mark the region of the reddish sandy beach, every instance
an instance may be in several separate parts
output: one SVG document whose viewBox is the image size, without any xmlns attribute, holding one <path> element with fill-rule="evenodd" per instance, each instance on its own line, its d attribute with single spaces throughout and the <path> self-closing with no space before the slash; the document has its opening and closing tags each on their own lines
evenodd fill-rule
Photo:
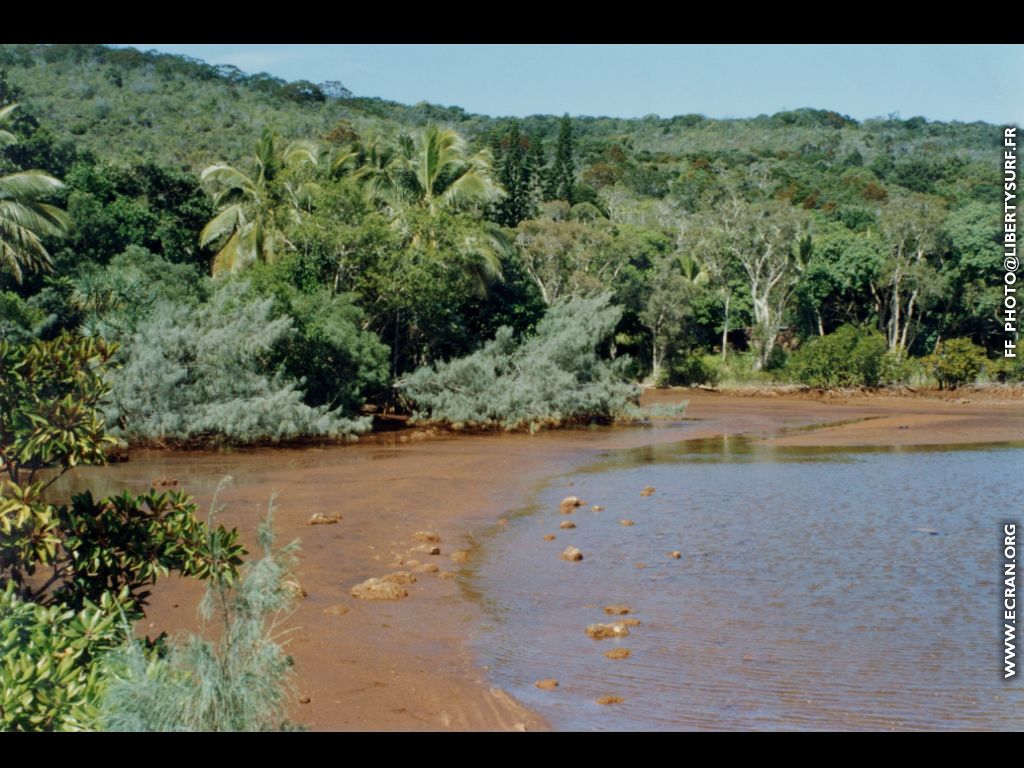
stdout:
<svg viewBox="0 0 1024 768">
<path fill-rule="evenodd" d="M 547 728 L 544 720 L 487 683 L 487 671 L 477 666 L 467 644 L 480 622 L 481 608 L 458 575 L 474 567 L 475 539 L 521 505 L 536 485 L 607 450 L 727 434 L 746 434 L 779 446 L 925 445 L 1019 441 L 1024 437 L 1024 400 L 1004 393 L 969 392 L 928 396 L 845 396 L 821 398 L 805 394 L 747 396 L 700 391 L 648 391 L 645 402 L 690 401 L 685 420 L 671 425 L 547 431 L 534 435 L 435 435 L 411 430 L 383 435 L 353 446 L 208 453 L 135 450 L 129 463 L 103 468 L 84 468 L 75 474 L 75 486 L 144 490 L 158 478 L 173 478 L 206 509 L 219 479 L 230 474 L 235 481 L 218 496 L 225 507 L 220 521 L 241 528 L 251 549 L 254 525 L 276 493 L 279 540 L 302 539 L 299 580 L 306 593 L 291 618 L 287 646 L 295 661 L 298 697 L 291 716 L 312 730 L 537 730 Z M 170 580 L 157 585 L 149 612 L 148 633 L 196 627 L 195 610 L 202 588 L 184 581 Z M 408 570 L 418 578 L 401 601 L 375 601 L 352 598 L 350 589 L 367 578 Z M 431 556 L 416 532 L 437 533 L 441 554 Z M 308 526 L 312 514 L 342 515 L 337 524 Z"/>
</svg>

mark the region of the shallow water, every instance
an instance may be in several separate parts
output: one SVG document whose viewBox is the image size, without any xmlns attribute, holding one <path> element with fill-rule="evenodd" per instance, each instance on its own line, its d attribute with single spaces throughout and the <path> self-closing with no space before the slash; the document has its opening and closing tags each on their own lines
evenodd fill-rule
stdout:
<svg viewBox="0 0 1024 768">
<path fill-rule="evenodd" d="M 771 449 L 738 437 L 610 453 L 597 463 L 547 484 L 530 506 L 487 540 L 465 587 L 484 603 L 490 621 L 473 642 L 493 681 L 542 714 L 558 729 L 1018 729 L 1024 726 L 1024 683 L 1002 679 L 1001 562 L 1002 522 L 1020 516 L 1024 448 L 896 450 Z M 587 624 L 614 621 L 601 607 L 626 602 L 640 622 L 627 637 L 596 642 L 584 634 Z M 588 503 L 568 516 L 558 513 L 558 501 L 566 495 L 578 495 Z M 564 562 L 558 555 L 570 543 L 586 555 L 581 563 Z M 628 660 L 609 660 L 602 654 L 614 646 L 631 649 Z M 561 681 L 556 691 L 536 690 L 534 682 L 546 677 Z M 609 694 L 623 702 L 603 707 L 595 700 Z M 577 523 L 573 531 L 558 528 L 565 518 Z M 649 484 L 657 491 L 644 499 L 638 492 Z"/>
</svg>

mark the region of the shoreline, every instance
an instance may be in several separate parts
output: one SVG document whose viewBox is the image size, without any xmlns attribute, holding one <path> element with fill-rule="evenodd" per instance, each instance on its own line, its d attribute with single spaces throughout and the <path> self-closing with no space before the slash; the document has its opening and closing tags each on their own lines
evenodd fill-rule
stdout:
<svg viewBox="0 0 1024 768">
<path fill-rule="evenodd" d="M 952 398 L 863 395 L 817 398 L 801 393 L 757 396 L 675 389 L 646 391 L 644 404 L 691 401 L 684 419 L 659 426 L 548 430 L 535 434 L 440 434 L 402 441 L 399 436 L 343 446 L 253 449 L 228 453 L 140 451 L 126 464 L 82 469 L 73 483 L 87 488 L 101 478 L 113 487 L 146 490 L 154 477 L 173 477 L 205 510 L 222 475 L 234 475 L 234 483 L 217 500 L 226 506 L 218 522 L 239 527 L 251 552 L 255 524 L 273 494 L 279 493 L 275 518 L 279 543 L 302 538 L 298 579 L 306 594 L 289 620 L 288 651 L 295 659 L 297 695 L 310 702 L 294 705 L 289 716 L 313 730 L 542 730 L 548 727 L 542 718 L 489 684 L 469 645 L 484 613 L 477 597 L 467 594 L 457 574 L 474 568 L 473 549 L 481 532 L 500 529 L 499 519 L 518 509 L 538 484 L 592 460 L 602 452 L 684 440 L 742 434 L 769 445 L 838 447 L 876 445 L 900 446 L 1016 442 L 1024 438 L 1024 402 L 971 392 Z M 202 585 L 168 578 L 155 585 L 144 632 L 193 630 Z M 416 568 L 432 562 L 455 578 L 420 572 L 406 599 L 395 601 L 370 601 L 351 598 L 350 588 L 368 578 Z M 430 531 L 441 536 L 439 557 L 417 552 L 416 531 Z M 313 512 L 343 515 L 338 525 L 305 525 Z M 449 557 L 452 550 L 470 551 L 468 562 L 459 564 Z"/>
</svg>

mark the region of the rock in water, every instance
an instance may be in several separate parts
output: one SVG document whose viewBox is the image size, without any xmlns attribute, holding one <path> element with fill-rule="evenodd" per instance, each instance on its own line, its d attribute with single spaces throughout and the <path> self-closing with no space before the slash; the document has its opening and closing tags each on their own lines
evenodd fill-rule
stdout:
<svg viewBox="0 0 1024 768">
<path fill-rule="evenodd" d="M 679 551 L 672 551 L 669 556 L 673 558 L 674 559 L 681 559 L 682 555 L 683 554 Z"/>
<path fill-rule="evenodd" d="M 604 612 L 608 615 L 625 615 L 630 613 L 631 609 L 626 604 L 615 604 L 604 607 Z"/>
<path fill-rule="evenodd" d="M 631 654 L 630 650 L 626 648 L 615 648 L 609 650 L 604 653 L 604 656 L 613 660 L 620 660 L 629 658 Z"/>
<path fill-rule="evenodd" d="M 625 700 L 621 697 L 608 695 L 609 696 L 604 696 L 597 699 L 597 703 L 603 705 L 609 705 L 621 703 Z"/>
<path fill-rule="evenodd" d="M 556 536 L 553 534 L 546 534 L 542 537 L 544 541 L 552 541 L 556 539 Z"/>
<path fill-rule="evenodd" d="M 620 520 L 620 524 L 624 526 L 630 527 L 635 525 L 634 521 L 626 519 L 622 519 L 624 520 Z"/>
<path fill-rule="evenodd" d="M 589 637 L 599 640 L 604 639 L 627 636 L 630 634 L 628 629 L 623 622 L 614 622 L 616 623 L 604 624 L 600 623 L 587 626 L 586 633 Z"/>
<path fill-rule="evenodd" d="M 600 512 L 604 510 L 604 507 L 600 505 L 595 505 L 591 507 L 591 511 L 594 512 Z"/>
<path fill-rule="evenodd" d="M 351 588 L 351 595 L 356 598 L 371 600 L 397 600 L 407 597 L 408 593 L 404 587 L 398 584 L 378 578 L 371 578 Z"/>
<path fill-rule="evenodd" d="M 655 488 L 652 486 L 646 486 L 640 493 L 641 497 L 646 497 L 651 495 L 655 493 Z"/>
<path fill-rule="evenodd" d="M 538 689 L 547 690 L 553 690 L 559 686 L 559 682 L 555 679 L 550 679 L 546 679 L 538 680 L 535 685 Z"/>
<path fill-rule="evenodd" d="M 569 561 L 581 561 L 583 558 L 583 553 L 577 548 L 569 545 L 561 554 L 562 559 Z"/>
<path fill-rule="evenodd" d="M 561 522 L 560 527 L 562 529 L 573 529 L 576 527 L 575 523 L 570 520 L 566 520 Z"/>
<path fill-rule="evenodd" d="M 561 513 L 566 514 L 572 513 L 576 507 L 582 506 L 585 502 L 574 496 L 563 498 L 559 506 Z"/>
</svg>

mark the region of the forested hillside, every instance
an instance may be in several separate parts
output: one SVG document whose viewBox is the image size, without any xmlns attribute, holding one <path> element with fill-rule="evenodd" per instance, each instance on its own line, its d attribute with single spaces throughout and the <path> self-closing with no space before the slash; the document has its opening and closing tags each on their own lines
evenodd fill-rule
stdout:
<svg viewBox="0 0 1024 768">
<path fill-rule="evenodd" d="M 438 421 L 460 421 L 471 409 L 451 403 L 493 359 L 495 336 L 505 348 L 531 333 L 555 304 L 561 325 L 592 341 L 588 346 L 527 344 L 502 383 L 510 414 L 532 413 L 553 399 L 530 373 L 529 349 L 549 356 L 535 363 L 568 372 L 608 415 L 612 376 L 679 384 L 779 380 L 822 386 L 933 385 L 1020 379 L 1021 367 L 999 360 L 1001 126 L 887 118 L 857 122 L 838 111 L 806 109 L 733 121 L 695 115 L 631 120 L 580 116 L 490 117 L 427 104 L 408 106 L 350 92 L 340 83 L 291 82 L 176 56 L 94 46 L 0 46 L 0 336 L 14 343 L 67 331 L 103 337 L 120 345 L 107 418 L 127 437 L 143 440 L 258 440 L 358 433 L 370 425 L 359 413 L 366 402 L 415 410 Z M 553 421 L 583 419 L 594 410 L 560 396 Z M 415 388 L 451 411 L 416 402 L 405 382 L 415 370 Z M 435 365 L 465 357 L 456 369 Z"/>
</svg>

